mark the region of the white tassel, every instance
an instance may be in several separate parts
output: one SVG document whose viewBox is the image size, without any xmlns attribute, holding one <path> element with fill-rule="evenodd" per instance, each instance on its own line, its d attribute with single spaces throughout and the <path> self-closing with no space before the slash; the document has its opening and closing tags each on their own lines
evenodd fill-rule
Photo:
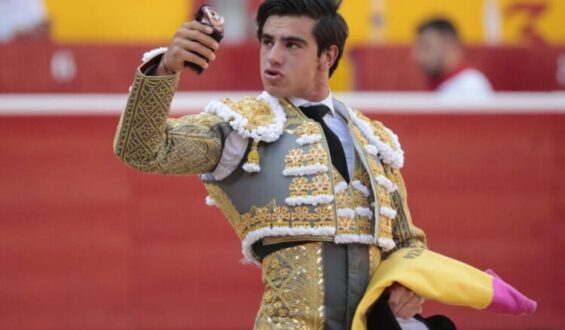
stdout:
<svg viewBox="0 0 565 330">
<path fill-rule="evenodd" d="M 334 196 L 330 195 L 316 195 L 312 196 L 308 196 L 290 197 L 286 198 L 285 201 L 288 205 L 292 206 L 305 205 L 311 205 L 316 206 L 320 204 L 327 204 L 331 203 L 334 199 Z"/>
<path fill-rule="evenodd" d="M 388 193 L 391 193 L 397 190 L 398 188 L 394 183 L 384 176 L 382 175 L 375 177 L 375 180 L 377 183 L 378 184 L 386 189 Z"/>
<path fill-rule="evenodd" d="M 314 228 L 304 227 L 276 227 L 272 228 L 269 227 L 256 230 L 247 234 L 242 241 L 242 251 L 243 257 L 242 263 L 247 264 L 252 263 L 260 266 L 259 261 L 255 259 L 252 247 L 254 243 L 263 238 L 268 237 L 295 236 L 331 236 L 335 235 L 335 227 L 329 227 Z"/>
<path fill-rule="evenodd" d="M 385 238 L 379 238 L 377 241 L 378 246 L 379 246 L 384 249 L 382 250 L 389 251 L 395 248 L 396 246 L 395 242 L 391 239 Z"/>
<path fill-rule="evenodd" d="M 209 206 L 217 206 L 217 205 L 214 199 L 210 196 L 206 196 L 205 201 L 206 205 Z"/>
<path fill-rule="evenodd" d="M 364 146 L 366 152 L 374 156 L 378 156 L 378 151 L 377 147 L 373 145 L 368 144 Z"/>
<path fill-rule="evenodd" d="M 349 109 L 350 115 L 355 125 L 360 129 L 362 133 L 368 140 L 372 147 L 365 147 L 366 151 L 371 154 L 378 154 L 378 156 L 383 162 L 392 166 L 393 168 L 398 169 L 402 168 L 404 164 L 404 153 L 402 149 L 397 136 L 389 129 L 385 128 L 385 132 L 389 135 L 396 150 L 393 150 L 389 145 L 385 143 L 377 136 L 376 136 L 370 123 L 360 119 L 352 109 Z"/>
<path fill-rule="evenodd" d="M 322 137 L 323 136 L 315 134 L 317 135 L 306 135 L 302 136 L 297 139 L 297 143 L 302 146 L 312 144 L 318 142 L 322 140 Z"/>
<path fill-rule="evenodd" d="M 374 240 L 373 236 L 369 235 L 349 234 L 340 234 L 335 236 L 334 242 L 337 244 L 355 243 L 368 244 L 373 244 Z"/>
<path fill-rule="evenodd" d="M 258 164 L 250 163 L 245 163 L 242 167 L 246 172 L 251 173 L 256 173 L 260 172 L 261 168 Z"/>
<path fill-rule="evenodd" d="M 335 193 L 339 193 L 346 190 L 348 187 L 347 183 L 345 181 L 341 181 L 334 187 L 334 191 Z"/>
<path fill-rule="evenodd" d="M 283 175 L 288 176 L 305 176 L 328 172 L 328 166 L 318 163 L 316 164 L 311 165 L 296 167 L 288 167 L 283 170 Z"/>
<path fill-rule="evenodd" d="M 372 219 L 373 215 L 373 212 L 368 208 L 361 207 L 357 207 L 355 210 L 355 212 L 357 215 L 371 219 Z"/>
<path fill-rule="evenodd" d="M 354 218 L 355 216 L 355 212 L 353 209 L 349 208 L 339 208 L 341 209 L 337 209 L 337 216 L 339 217 L 343 217 Z"/>
<path fill-rule="evenodd" d="M 362 193 L 364 197 L 368 197 L 370 194 L 370 193 L 369 189 L 358 180 L 356 180 L 352 182 L 352 184 L 353 188 Z"/>
<path fill-rule="evenodd" d="M 394 219 L 395 218 L 397 214 L 396 210 L 392 209 L 388 207 L 380 207 L 379 212 L 382 215 L 390 219 Z"/>
</svg>

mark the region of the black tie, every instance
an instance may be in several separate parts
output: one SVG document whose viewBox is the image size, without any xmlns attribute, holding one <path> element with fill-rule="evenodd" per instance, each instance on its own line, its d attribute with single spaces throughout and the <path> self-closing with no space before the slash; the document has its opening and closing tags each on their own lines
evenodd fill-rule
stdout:
<svg viewBox="0 0 565 330">
<path fill-rule="evenodd" d="M 319 105 L 305 106 L 299 107 L 307 117 L 316 121 L 321 125 L 329 147 L 331 160 L 333 165 L 340 173 L 347 182 L 349 182 L 349 174 L 345 154 L 341 142 L 337 136 L 327 125 L 322 118 L 331 110 L 327 106 L 320 104 Z"/>
</svg>

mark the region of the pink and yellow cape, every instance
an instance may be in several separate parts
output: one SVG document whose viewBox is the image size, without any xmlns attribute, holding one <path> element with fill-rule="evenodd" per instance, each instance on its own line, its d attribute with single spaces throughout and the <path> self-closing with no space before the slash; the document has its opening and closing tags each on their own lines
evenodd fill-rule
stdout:
<svg viewBox="0 0 565 330">
<path fill-rule="evenodd" d="M 352 329 L 357 330 L 367 329 L 367 316 L 373 306 L 385 289 L 394 283 L 398 283 L 408 288 L 425 299 L 439 302 L 444 304 L 469 307 L 477 309 L 516 315 L 528 315 L 534 313 L 537 307 L 537 303 L 522 294 L 501 279 L 491 270 L 484 272 L 469 265 L 428 250 L 415 248 L 404 248 L 395 252 L 386 259 L 382 261 L 372 278 L 355 314 Z"/>
</svg>

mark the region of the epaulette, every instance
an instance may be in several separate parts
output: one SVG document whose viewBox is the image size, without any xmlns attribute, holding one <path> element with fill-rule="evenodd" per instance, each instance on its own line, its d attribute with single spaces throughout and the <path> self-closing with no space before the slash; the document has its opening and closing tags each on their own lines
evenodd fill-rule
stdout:
<svg viewBox="0 0 565 330">
<path fill-rule="evenodd" d="M 260 162 L 258 150 L 258 145 L 260 142 L 271 143 L 279 139 L 282 134 L 286 120 L 286 114 L 278 99 L 264 92 L 256 97 L 246 97 L 239 101 L 234 101 L 229 99 L 225 99 L 221 101 L 213 101 L 208 104 L 205 109 L 205 113 L 210 113 L 218 116 L 224 120 L 240 135 L 244 138 L 252 139 L 253 143 L 247 158 L 247 162 L 243 165 L 243 169 L 248 172 L 252 173 L 260 171 Z"/>
</svg>

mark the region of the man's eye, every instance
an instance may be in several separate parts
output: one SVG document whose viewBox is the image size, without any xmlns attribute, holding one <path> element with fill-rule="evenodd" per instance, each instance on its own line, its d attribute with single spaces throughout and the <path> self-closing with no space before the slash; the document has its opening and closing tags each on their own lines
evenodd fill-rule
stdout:
<svg viewBox="0 0 565 330">
<path fill-rule="evenodd" d="M 272 40 L 267 39 L 263 39 L 262 42 L 263 45 L 268 46 L 272 45 Z"/>
<path fill-rule="evenodd" d="M 294 49 L 298 48 L 298 44 L 294 43 L 295 42 L 291 42 L 287 43 L 287 48 Z"/>
</svg>

